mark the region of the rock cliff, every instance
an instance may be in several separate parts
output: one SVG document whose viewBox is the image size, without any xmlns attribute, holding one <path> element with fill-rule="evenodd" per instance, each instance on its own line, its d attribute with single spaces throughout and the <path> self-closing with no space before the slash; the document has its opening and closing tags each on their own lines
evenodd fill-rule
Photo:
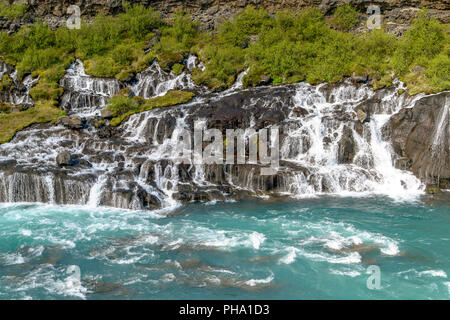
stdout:
<svg viewBox="0 0 450 320">
<path fill-rule="evenodd" d="M 415 0 L 410 1 L 400 0 L 390 0 L 386 1 L 374 0 L 291 0 L 195 0 L 186 1 L 172 0 L 157 1 L 149 0 L 131 0 L 127 2 L 142 4 L 146 6 L 151 6 L 162 13 L 167 18 L 176 10 L 181 8 L 190 13 L 195 20 L 199 21 L 202 28 L 209 29 L 214 29 L 221 20 L 232 16 L 239 10 L 249 5 L 259 8 L 265 8 L 271 13 L 282 9 L 294 10 L 311 7 L 318 8 L 326 15 L 331 15 L 337 6 L 348 3 L 357 8 L 360 13 L 361 23 L 359 27 L 363 28 L 367 14 L 367 9 L 371 4 L 380 7 L 383 20 L 387 29 L 399 34 L 403 32 L 410 22 L 416 15 L 418 10 L 424 7 L 428 8 L 431 14 L 443 23 L 450 23 L 450 0 L 437 1 Z M 122 0 L 42 0 L 20 0 L 13 3 L 28 3 L 27 12 L 29 16 L 21 20 L 11 22 L 5 19 L 0 20 L 0 26 L 5 29 L 17 30 L 22 23 L 28 23 L 37 17 L 42 18 L 55 27 L 64 23 L 68 17 L 67 8 L 71 5 L 79 5 L 83 18 L 88 19 L 99 13 L 106 14 L 116 14 L 122 10 Z"/>
</svg>

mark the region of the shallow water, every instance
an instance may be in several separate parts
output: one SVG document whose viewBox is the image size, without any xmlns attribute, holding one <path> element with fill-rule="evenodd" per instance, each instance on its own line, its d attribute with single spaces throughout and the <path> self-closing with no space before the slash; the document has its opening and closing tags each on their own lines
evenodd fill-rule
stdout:
<svg viewBox="0 0 450 320">
<path fill-rule="evenodd" d="M 190 205 L 180 208 L 165 215 L 161 213 L 75 206 L 53 206 L 38 204 L 0 204 L 0 299 L 355 299 L 450 299 L 450 260 L 449 255 L 450 193 L 434 197 L 422 197 L 414 201 L 399 202 L 383 197 L 320 197 L 295 201 L 256 201 Z M 371 291 L 367 286 L 369 265 L 379 266 L 381 273 L 381 289 Z"/>
</svg>

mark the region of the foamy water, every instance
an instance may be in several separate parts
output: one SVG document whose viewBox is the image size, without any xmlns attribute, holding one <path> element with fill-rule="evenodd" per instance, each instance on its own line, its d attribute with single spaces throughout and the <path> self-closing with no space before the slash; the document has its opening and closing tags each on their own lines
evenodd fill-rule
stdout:
<svg viewBox="0 0 450 320">
<path fill-rule="evenodd" d="M 449 196 L 445 194 L 440 198 L 421 197 L 417 202 L 397 202 L 385 197 L 320 197 L 289 202 L 248 202 L 218 203 L 214 205 L 192 205 L 164 212 L 135 211 L 83 206 L 59 206 L 21 203 L 0 205 L 0 297 L 19 299 L 99 299 L 122 298 L 130 299 L 225 298 L 231 294 L 239 298 L 276 299 L 286 298 L 317 299 L 328 298 L 449 299 L 448 278 L 450 263 L 448 255 Z M 373 264 L 381 269 L 381 290 L 367 289 L 368 268 Z"/>
</svg>

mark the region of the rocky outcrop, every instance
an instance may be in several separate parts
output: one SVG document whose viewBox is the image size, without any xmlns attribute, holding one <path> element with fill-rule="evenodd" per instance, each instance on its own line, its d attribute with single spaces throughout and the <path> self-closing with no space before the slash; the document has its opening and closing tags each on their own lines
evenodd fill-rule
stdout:
<svg viewBox="0 0 450 320">
<path fill-rule="evenodd" d="M 375 0 L 302 0 L 298 1 L 294 0 L 279 1 L 273 0 L 264 1 L 260 0 L 193 0 L 187 1 L 169 0 L 131 0 L 127 2 L 153 7 L 162 13 L 164 17 L 169 17 L 175 10 L 182 8 L 193 16 L 195 20 L 199 21 L 202 27 L 206 29 L 214 29 L 223 19 L 231 17 L 239 10 L 249 5 L 259 8 L 265 8 L 271 13 L 282 9 L 295 10 L 310 7 L 318 8 L 326 15 L 332 14 L 335 8 L 341 4 L 350 3 L 361 12 L 361 23 L 360 28 L 364 27 L 367 8 L 371 5 L 376 5 L 380 7 L 382 16 L 387 29 L 393 32 L 402 33 L 420 8 L 427 7 L 432 15 L 444 23 L 450 23 L 450 3 L 446 0 L 437 1 L 417 0 L 408 1 L 400 0 L 391 0 L 387 1 Z M 64 24 L 69 15 L 66 9 L 73 4 L 80 6 L 82 16 L 88 20 L 98 13 L 107 14 L 115 14 L 123 10 L 121 0 L 92 0 L 84 1 L 76 0 L 72 1 L 46 0 L 41 1 L 33 0 L 26 0 L 29 6 L 27 18 L 12 23 L 0 20 L 0 26 L 9 30 L 14 30 L 24 23 L 28 23 L 36 17 L 43 18 L 53 27 Z"/>
<path fill-rule="evenodd" d="M 354 159 L 356 151 L 356 144 L 353 137 L 353 131 L 347 126 L 345 126 L 342 135 L 340 142 L 339 140 L 338 157 L 338 163 L 343 164 L 347 163 L 352 163 Z"/>
<path fill-rule="evenodd" d="M 70 153 L 67 151 L 63 151 L 57 155 L 56 159 L 56 163 L 60 166 L 68 166 L 72 165 L 72 159 Z"/>
<path fill-rule="evenodd" d="M 394 150 L 401 157 L 407 160 L 408 168 L 424 181 L 428 184 L 448 188 L 448 182 L 450 179 L 450 92 L 443 92 L 438 94 L 429 96 L 419 99 L 412 108 L 405 108 L 401 110 L 390 119 L 388 124 L 385 128 L 385 133 L 391 137 Z"/>
</svg>

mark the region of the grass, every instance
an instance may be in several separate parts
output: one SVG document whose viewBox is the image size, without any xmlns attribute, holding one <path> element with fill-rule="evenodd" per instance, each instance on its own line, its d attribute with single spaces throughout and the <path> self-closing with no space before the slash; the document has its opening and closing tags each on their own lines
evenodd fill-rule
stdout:
<svg viewBox="0 0 450 320">
<path fill-rule="evenodd" d="M 111 126 L 117 126 L 127 119 L 133 114 L 150 110 L 159 107 L 166 107 L 189 102 L 194 97 L 194 93 L 190 92 L 173 90 L 164 95 L 148 99 L 144 99 L 139 97 L 134 97 L 132 98 L 123 94 L 119 94 L 113 97 L 112 98 L 107 107 L 112 113 L 114 117 L 111 121 Z"/>
<path fill-rule="evenodd" d="M 0 143 L 5 143 L 11 140 L 17 132 L 33 124 L 53 121 L 59 117 L 64 115 L 64 112 L 60 109 L 49 104 L 40 104 L 39 102 L 36 106 L 25 111 L 13 113 L 5 114 L 0 114 Z"/>
</svg>

